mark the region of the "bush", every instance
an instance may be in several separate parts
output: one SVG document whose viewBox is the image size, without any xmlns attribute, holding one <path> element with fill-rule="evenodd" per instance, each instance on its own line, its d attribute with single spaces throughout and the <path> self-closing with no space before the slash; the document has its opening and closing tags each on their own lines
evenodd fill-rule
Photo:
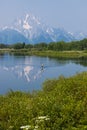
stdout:
<svg viewBox="0 0 87 130">
<path fill-rule="evenodd" d="M 40 130 L 87 130 L 87 73 L 83 72 L 85 73 L 79 74 L 78 74 L 75 76 L 69 78 L 61 77 L 57 79 L 49 80 L 48 80 L 44 82 L 42 90 L 38 91 L 35 92 L 31 94 L 29 93 L 18 92 L 14 92 L 12 91 L 5 95 L 0 96 L 0 130 L 5 130 L 10 129 L 15 130 L 19 130 L 21 126 L 31 126 L 31 130 L 37 129 Z"/>
</svg>

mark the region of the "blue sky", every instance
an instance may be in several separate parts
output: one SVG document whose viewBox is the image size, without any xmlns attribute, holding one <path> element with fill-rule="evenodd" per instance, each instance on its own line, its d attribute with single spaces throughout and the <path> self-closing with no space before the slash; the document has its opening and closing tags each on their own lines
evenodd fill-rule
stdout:
<svg viewBox="0 0 87 130">
<path fill-rule="evenodd" d="M 42 21 L 47 24 L 54 27 L 64 27 L 67 31 L 74 32 L 80 31 L 87 32 L 87 0 L 0 0 L 0 26 L 11 24 L 17 17 L 22 17 L 25 13 L 29 13 L 29 12 L 40 18 L 41 20 Z"/>
</svg>

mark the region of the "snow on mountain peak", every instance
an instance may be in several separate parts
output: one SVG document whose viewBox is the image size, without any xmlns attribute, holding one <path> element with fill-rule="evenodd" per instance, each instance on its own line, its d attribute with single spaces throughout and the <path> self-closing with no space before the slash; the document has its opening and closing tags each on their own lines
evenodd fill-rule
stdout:
<svg viewBox="0 0 87 130">
<path fill-rule="evenodd" d="M 67 32 L 72 35 L 74 34 L 71 32 Z"/>
<path fill-rule="evenodd" d="M 57 28 L 51 27 L 50 26 L 43 23 L 42 20 L 41 20 L 37 17 L 29 13 L 26 14 L 22 17 L 21 18 L 17 18 L 11 26 L 4 26 L 3 28 L 1 27 L 0 31 L 4 31 L 5 33 L 5 30 L 10 29 L 13 34 L 17 33 L 18 36 L 20 34 L 19 38 L 20 36 L 22 40 L 20 41 L 24 41 L 23 42 L 27 40 L 25 39 L 29 40 L 29 43 L 37 43 L 44 42 L 48 43 L 51 42 L 64 41 L 68 42 L 70 41 L 79 40 L 87 37 L 87 34 L 79 32 L 80 33 L 76 33 L 68 32 L 63 28 L 59 28 L 61 27 Z M 4 37 L 1 37 L 2 41 L 0 42 L 4 43 L 3 38 Z M 9 35 L 8 33 L 8 37 L 10 37 Z M 20 39 L 15 38 L 18 40 Z M 6 37 L 6 36 L 7 35 L 3 36 Z M 15 33 L 13 33 L 14 31 Z M 7 38 L 6 39 L 7 41 Z"/>
<path fill-rule="evenodd" d="M 29 23 L 28 20 L 29 16 L 30 15 L 26 14 L 25 19 L 23 22 L 23 28 L 27 30 L 32 29 L 32 27 Z"/>
<path fill-rule="evenodd" d="M 35 21 L 38 25 L 41 24 L 39 20 L 38 21 L 38 17 L 37 19 L 34 15 L 33 17 L 33 21 L 34 19 Z"/>
<path fill-rule="evenodd" d="M 32 42 L 31 43 L 45 42 L 60 41 L 60 40 L 69 41 L 73 39 L 72 35 L 66 31 L 63 30 L 65 29 L 60 28 L 56 28 L 50 27 L 39 20 L 39 18 L 29 13 L 28 15 L 28 13 L 26 14 L 22 17 L 17 19 L 14 24 L 13 27 L 13 28 L 19 32 L 23 35 L 28 39 Z"/>
<path fill-rule="evenodd" d="M 25 20 L 23 21 L 31 22 L 32 25 L 32 22 L 38 24 L 40 24 L 39 18 L 38 18 L 32 14 L 26 14 L 25 16 Z"/>
<path fill-rule="evenodd" d="M 32 26 L 29 25 L 28 22 L 25 22 L 23 26 L 23 28 L 27 30 L 32 29 Z"/>
<path fill-rule="evenodd" d="M 29 14 L 26 14 L 26 22 L 29 16 Z"/>
<path fill-rule="evenodd" d="M 42 31 L 43 33 L 44 27 L 45 26 L 41 23 L 40 22 L 39 18 L 38 18 L 35 16 L 31 14 L 28 14 L 24 15 L 21 19 L 17 19 L 17 20 L 14 25 L 16 25 L 13 27 L 17 29 L 18 31 L 19 29 L 19 33 L 20 32 L 28 38 L 30 38 L 31 39 L 34 35 L 34 37 L 38 37 L 36 36 L 39 35 Z"/>
</svg>

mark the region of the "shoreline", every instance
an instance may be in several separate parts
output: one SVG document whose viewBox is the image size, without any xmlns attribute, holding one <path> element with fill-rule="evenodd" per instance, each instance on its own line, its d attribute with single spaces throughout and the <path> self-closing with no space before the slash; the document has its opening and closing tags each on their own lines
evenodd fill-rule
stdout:
<svg viewBox="0 0 87 130">
<path fill-rule="evenodd" d="M 76 59 L 83 58 L 87 58 L 87 51 L 86 50 L 82 51 L 51 51 L 53 50 L 43 51 L 32 50 L 26 49 L 0 49 L 0 55 L 4 55 L 5 53 L 9 53 L 11 55 L 20 55 L 18 56 L 22 55 L 26 55 L 25 56 L 29 55 L 33 55 L 38 56 L 45 57 L 60 58 L 66 58 L 69 59 L 67 58 L 74 59 L 72 58 Z"/>
</svg>

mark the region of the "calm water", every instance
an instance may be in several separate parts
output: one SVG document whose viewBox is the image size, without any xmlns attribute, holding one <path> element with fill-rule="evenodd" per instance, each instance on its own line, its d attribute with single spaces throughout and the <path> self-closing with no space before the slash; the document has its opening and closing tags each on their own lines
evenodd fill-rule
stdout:
<svg viewBox="0 0 87 130">
<path fill-rule="evenodd" d="M 79 72 L 86 71 L 87 71 L 87 61 L 86 59 L 76 60 L 60 60 L 53 58 L 44 57 L 28 56 L 12 56 L 5 54 L 7 55 L 1 56 L 0 57 L 0 94 L 4 94 L 8 92 L 11 88 L 13 90 L 30 91 L 40 89 L 44 80 L 51 78 L 56 78 L 60 76 L 61 75 L 67 76 L 71 76 Z M 41 69 L 41 64 L 44 64 L 44 69 Z"/>
</svg>

